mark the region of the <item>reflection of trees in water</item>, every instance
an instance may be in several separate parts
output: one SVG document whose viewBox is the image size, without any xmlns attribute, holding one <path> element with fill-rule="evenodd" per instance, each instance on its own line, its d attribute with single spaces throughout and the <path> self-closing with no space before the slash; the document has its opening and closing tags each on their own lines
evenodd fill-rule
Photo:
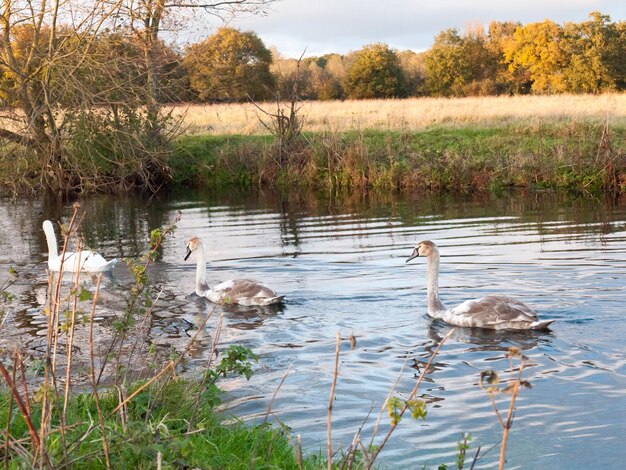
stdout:
<svg viewBox="0 0 626 470">
<path fill-rule="evenodd" d="M 310 218 L 325 217 L 329 225 L 333 225 L 333 216 L 339 218 L 348 214 L 357 214 L 361 219 L 380 218 L 415 227 L 439 220 L 472 219 L 507 217 L 515 217 L 515 229 L 536 231 L 540 237 L 555 236 L 565 239 L 587 240 L 591 244 L 605 244 L 607 235 L 626 229 L 626 195 L 604 194 L 596 196 L 552 192 L 548 191 L 536 192 L 519 190 L 494 193 L 399 194 L 387 191 L 279 191 L 255 190 L 245 191 L 229 189 L 208 191 L 192 190 L 180 190 L 150 198 L 135 195 L 121 196 L 93 196 L 81 202 L 80 212 L 83 216 L 79 232 L 89 247 L 108 257 L 136 257 L 146 250 L 150 230 L 172 222 L 180 201 L 230 207 L 239 213 L 255 213 L 262 210 L 279 214 L 279 230 L 285 252 L 298 253 L 302 242 L 302 224 Z M 4 203 L 0 208 L 4 216 L 5 236 L 0 242 L 6 262 L 16 265 L 44 262 L 47 248 L 41 224 L 44 219 L 67 223 L 72 213 L 72 204 L 53 197 L 45 197 L 40 201 L 27 199 Z M 499 230 L 506 225 L 494 224 L 493 230 Z M 56 228 L 60 244 L 60 231 Z"/>
<path fill-rule="evenodd" d="M 299 226 L 303 218 L 351 214 L 358 214 L 362 217 L 390 217 L 412 226 L 418 225 L 422 218 L 447 220 L 473 218 L 514 217 L 521 223 L 533 224 L 539 235 L 557 233 L 579 233 L 581 228 L 589 233 L 602 235 L 624 228 L 624 224 L 616 228 L 613 221 L 623 221 L 626 210 L 626 195 L 604 194 L 595 196 L 551 191 L 514 190 L 497 193 L 482 192 L 478 193 L 396 193 L 388 191 L 293 191 L 286 192 L 263 190 L 237 191 L 237 190 L 180 193 L 178 197 L 203 200 L 210 205 L 231 205 L 243 209 L 255 210 L 264 209 L 281 214 L 281 230 L 287 244 L 300 245 Z M 560 221 L 568 223 L 557 226 L 551 223 Z"/>
<path fill-rule="evenodd" d="M 82 201 L 79 214 L 82 218 L 79 230 L 79 234 L 83 237 L 87 246 L 103 254 L 118 257 L 136 257 L 145 251 L 151 230 L 170 222 L 168 218 L 170 210 L 167 203 L 162 198 L 156 197 L 149 198 L 136 195 L 132 196 L 119 196 L 97 195 Z M 72 209 L 72 203 L 50 198 L 42 206 L 42 215 L 33 221 L 33 228 L 40 232 L 42 220 L 49 219 L 55 222 L 67 223 L 71 217 Z M 43 247 L 45 252 L 45 237 L 42 232 Z M 60 244 L 60 233 L 56 227 L 58 239 Z"/>
</svg>

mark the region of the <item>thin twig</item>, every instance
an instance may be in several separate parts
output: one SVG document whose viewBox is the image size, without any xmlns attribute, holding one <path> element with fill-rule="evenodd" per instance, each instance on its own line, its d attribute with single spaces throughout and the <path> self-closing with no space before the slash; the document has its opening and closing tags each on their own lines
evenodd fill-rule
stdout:
<svg viewBox="0 0 626 470">
<path fill-rule="evenodd" d="M 7 409 L 7 420 L 5 432 L 5 452 L 4 465 L 5 469 L 8 469 L 9 461 L 9 443 L 11 439 L 10 428 L 12 416 L 13 402 L 13 396 L 12 393 L 9 397 L 9 401 Z M 15 357 L 14 360 L 14 371 L 13 369 L 14 376 L 13 380 L 15 381 Z"/>
<path fill-rule="evenodd" d="M 332 446 L 331 435 L 332 413 L 335 390 L 338 374 L 339 361 L 340 343 L 341 339 L 338 331 L 336 337 L 335 365 L 334 367 L 333 380 L 331 388 L 328 408 L 327 421 L 327 469 L 332 470 Z"/>
<path fill-rule="evenodd" d="M 97 410 L 100 427 L 101 427 L 103 451 L 105 455 L 105 461 L 107 469 L 111 468 L 107 441 L 106 438 L 106 430 L 102 410 L 100 404 L 98 389 L 97 387 L 95 373 L 94 352 L 93 329 L 95 318 L 95 310 L 98 297 L 102 274 L 99 274 L 96 281 L 95 292 L 93 297 L 92 306 L 90 317 L 89 342 L 89 346 L 91 377 L 94 397 Z"/>
<path fill-rule="evenodd" d="M 220 339 L 223 325 L 224 315 L 222 313 L 218 322 L 212 343 L 211 351 L 209 352 L 209 356 L 207 360 L 206 371 L 210 369 Z M 191 431 L 201 399 L 202 394 L 205 388 L 208 376 L 208 372 L 204 372 L 194 404 L 193 411 L 188 423 L 187 431 Z M 215 311 L 217 305 L 214 305 L 213 311 Z"/>
<path fill-rule="evenodd" d="M 477 449 L 477 450 L 472 461 L 472 463 L 469 469 L 469 470 L 473 470 L 475 466 L 475 465 L 479 459 L 480 449 L 481 451 L 481 447 L 480 445 Z"/>
<path fill-rule="evenodd" d="M 72 305 L 70 325 L 68 335 L 66 351 L 67 355 L 66 378 L 64 399 L 63 412 L 63 421 L 66 422 L 67 410 L 67 405 L 69 400 L 69 396 L 71 380 L 70 379 L 71 375 L 72 351 L 74 337 L 76 310 L 77 312 L 79 278 L 80 276 L 80 270 L 77 270 L 75 274 L 74 283 L 74 289 L 72 301 L 73 301 Z M 82 253 L 82 242 L 79 240 L 77 248 L 78 253 Z"/>
<path fill-rule="evenodd" d="M 302 470 L 303 466 L 302 444 L 302 439 L 300 434 L 298 434 L 297 439 L 296 458 L 299 470 Z"/>
<path fill-rule="evenodd" d="M 290 365 L 275 390 L 270 401 L 266 414 L 264 418 L 263 423 L 266 423 L 269 417 L 273 404 L 278 393 L 283 384 L 290 372 L 292 368 L 292 365 Z"/>
<path fill-rule="evenodd" d="M 499 461 L 499 470 L 503 470 L 504 468 L 506 449 L 509 432 L 512 426 L 514 413 L 515 402 L 518 394 L 521 381 L 521 375 L 524 368 L 524 363 L 522 359 L 519 369 L 518 374 L 516 378 L 512 378 L 513 382 L 511 393 L 511 397 L 507 414 L 506 424 L 503 427 L 503 433 Z M 511 374 L 513 376 L 513 355 L 509 354 Z"/>
<path fill-rule="evenodd" d="M 401 379 L 404 369 L 406 365 L 406 359 L 403 364 L 397 377 L 395 382 L 390 389 L 382 405 L 375 424 L 370 441 L 370 447 L 373 446 L 374 442 L 376 436 L 385 410 L 385 406 L 387 402 L 390 398 L 396 389 Z"/>
<path fill-rule="evenodd" d="M 3 376 L 12 395 L 15 399 L 18 406 L 25 420 L 32 438 L 38 448 L 41 447 L 39 437 L 37 432 L 32 422 L 30 415 L 27 410 L 22 399 L 19 394 L 16 387 L 9 374 L 2 362 L 0 360 L 0 372 Z"/>
<path fill-rule="evenodd" d="M 49 297 L 49 314 L 46 347 L 46 352 L 44 358 L 45 362 L 44 381 L 43 387 L 44 391 L 41 408 L 40 437 L 40 448 L 43 450 L 45 443 L 46 432 L 49 428 L 51 420 L 54 403 L 50 403 L 48 399 L 48 392 L 51 380 L 55 392 L 58 396 L 58 391 L 56 387 L 56 367 L 57 349 L 59 338 L 59 320 L 63 271 L 69 238 L 78 213 L 79 203 L 73 203 L 73 212 L 69 224 L 68 229 L 63 238 L 63 247 L 60 255 L 61 259 L 56 286 L 54 290 L 54 295 Z M 63 416 L 61 413 L 61 433 L 64 451 L 66 450 Z M 55 276 L 49 275 L 49 283 L 53 280 Z M 50 286 L 48 291 L 51 295 L 53 286 Z M 41 458 L 45 459 L 42 451 Z"/>
<path fill-rule="evenodd" d="M 435 350 L 432 354 L 428 362 L 424 368 L 417 381 L 408 398 L 404 403 L 402 408 L 398 414 L 398 418 L 401 418 L 408 408 L 409 406 L 408 402 L 414 398 L 426 374 L 429 370 L 432 363 L 443 345 L 455 330 L 453 327 L 442 339 Z M 369 470 L 379 454 L 382 450 L 396 428 L 399 421 L 399 419 L 391 423 L 390 429 L 374 452 L 371 459 L 367 463 L 366 468 Z"/>
<path fill-rule="evenodd" d="M 351 445 L 348 449 L 348 457 L 347 468 L 351 469 L 359 446 L 363 447 L 361 439 L 362 432 L 363 428 L 368 420 L 373 410 L 373 404 L 367 414 L 362 421 L 360 426 L 353 438 L 353 441 Z"/>
</svg>

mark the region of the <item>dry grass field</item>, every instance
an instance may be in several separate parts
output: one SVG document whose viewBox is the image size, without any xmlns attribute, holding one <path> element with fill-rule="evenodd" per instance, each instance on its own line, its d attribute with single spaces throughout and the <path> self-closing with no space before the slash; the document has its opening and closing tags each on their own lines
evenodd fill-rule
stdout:
<svg viewBox="0 0 626 470">
<path fill-rule="evenodd" d="M 371 129 L 384 130 L 420 130 L 439 125 L 456 126 L 502 124 L 521 122 L 527 125 L 540 124 L 563 120 L 603 122 L 607 119 L 613 124 L 626 124 L 626 94 L 606 94 L 602 95 L 569 95 L 453 98 L 418 98 L 399 100 L 358 100 L 302 102 L 300 112 L 304 119 L 304 130 L 314 132 L 336 132 Z M 209 134 L 214 135 L 228 135 L 232 134 L 251 135 L 269 133 L 260 120 L 268 122 L 268 118 L 251 103 L 235 104 L 180 105 L 173 109 L 174 115 L 180 117 L 189 135 Z M 277 103 L 261 103 L 260 107 L 269 112 L 276 112 Z"/>
</svg>

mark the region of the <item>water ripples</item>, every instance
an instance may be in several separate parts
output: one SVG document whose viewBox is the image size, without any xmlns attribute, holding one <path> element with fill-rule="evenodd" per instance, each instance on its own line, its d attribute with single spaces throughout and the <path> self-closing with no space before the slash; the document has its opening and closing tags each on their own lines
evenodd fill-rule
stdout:
<svg viewBox="0 0 626 470">
<path fill-rule="evenodd" d="M 139 251 L 147 238 L 148 220 L 164 223 L 180 210 L 181 218 L 174 236 L 167 241 L 151 275 L 164 291 L 163 303 L 157 308 L 152 336 L 162 348 L 185 344 L 213 309 L 205 300 L 193 298 L 195 263 L 183 261 L 186 239 L 201 235 L 207 242 L 210 283 L 240 276 L 261 279 L 287 298 L 286 307 L 270 311 L 260 308 L 218 307 L 206 329 L 205 346 L 221 312 L 225 320 L 222 342 L 249 345 L 261 358 L 252 379 L 232 378 L 222 383 L 229 392 L 224 408 L 249 420 L 278 420 L 302 436 L 304 446 L 313 453 L 325 447 L 327 409 L 333 374 L 336 333 L 342 336 L 340 363 L 333 414 L 333 445 L 348 446 L 359 427 L 368 440 L 391 387 L 406 397 L 429 358 L 451 327 L 426 317 L 425 263 L 404 264 L 417 240 L 434 239 L 442 250 L 440 296 L 450 305 L 488 293 L 505 293 L 524 300 L 539 311 L 541 317 L 557 319 L 551 332 L 494 332 L 457 328 L 445 345 L 417 394 L 429 403 L 426 421 L 402 420 L 381 457 L 382 464 L 401 469 L 455 462 L 456 444 L 464 431 L 473 436 L 469 453 L 499 445 L 501 429 L 488 396 L 479 386 L 480 372 L 495 368 L 503 379 L 509 376 L 508 348 L 515 345 L 528 359 L 524 375 L 534 388 L 521 391 L 507 453 L 511 468 L 539 465 L 543 468 L 620 468 L 623 454 L 619 440 L 626 432 L 626 351 L 623 333 L 626 327 L 624 283 L 626 276 L 626 206 L 607 202 L 561 199 L 549 194 L 478 201 L 429 200 L 420 205 L 416 201 L 381 197 L 367 202 L 344 201 L 333 206 L 303 201 L 246 200 L 194 197 L 166 201 L 157 208 L 142 208 L 139 203 L 116 207 L 109 219 L 119 221 L 116 228 L 93 226 L 86 231 L 91 244 L 112 257 Z M 20 291 L 22 307 L 10 321 L 13 336 L 40 338 L 45 325 L 38 307 L 46 281 L 38 272 L 46 248 L 39 236 L 9 242 L 34 254 L 35 261 L 3 256 L 0 266 L 16 261 L 38 281 L 35 296 L 26 281 Z M 113 309 L 126 275 L 120 265 L 106 288 Z M 206 363 L 207 348 L 200 348 L 188 366 L 190 372 Z M 480 462 L 481 468 L 493 468 L 497 460 L 497 447 Z M 378 436 L 386 434 L 390 420 L 382 414 Z M 17 233 L 29 232 L 23 216 L 16 219 Z M 271 398 L 284 378 L 269 413 Z M 354 336 L 357 345 L 351 349 L 349 337 Z"/>
</svg>

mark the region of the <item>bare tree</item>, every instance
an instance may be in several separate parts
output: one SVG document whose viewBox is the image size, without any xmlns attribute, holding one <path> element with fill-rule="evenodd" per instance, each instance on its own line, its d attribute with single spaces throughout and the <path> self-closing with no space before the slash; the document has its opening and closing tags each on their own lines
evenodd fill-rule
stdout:
<svg viewBox="0 0 626 470">
<path fill-rule="evenodd" d="M 278 0 L 234 0 L 214 1 L 192 0 L 128 0 L 123 6 L 124 14 L 130 21 L 130 25 L 135 35 L 140 41 L 143 48 L 147 77 L 147 98 L 146 107 L 150 122 L 150 134 L 152 138 L 159 140 L 161 130 L 158 123 L 158 117 L 161 110 L 161 101 L 159 91 L 159 83 L 157 69 L 160 39 L 164 30 L 170 31 L 183 29 L 185 25 L 180 23 L 182 17 L 181 12 L 185 10 L 196 10 L 224 21 L 241 14 L 265 14 L 268 6 Z"/>
<path fill-rule="evenodd" d="M 151 191 L 157 190 L 168 173 L 162 147 L 168 140 L 162 106 L 164 42 L 161 38 L 165 29 L 182 31 L 203 16 L 185 17 L 184 12 L 192 10 L 224 19 L 240 13 L 258 13 L 275 0 L 238 0 L 215 2 L 175 0 L 4 0 L 0 8 L 0 96 L 4 111 L 0 117 L 0 140 L 5 144 L 2 158 L 16 159 L 23 154 L 34 155 L 38 164 L 39 186 L 45 189 L 82 192 L 89 184 L 96 188 L 98 184 L 85 170 L 86 162 L 77 162 L 71 153 L 84 152 L 89 142 L 98 141 L 105 148 L 112 141 L 115 148 L 96 149 L 87 165 L 110 168 L 116 176 L 111 180 L 135 183 Z M 122 53 L 107 54 L 100 41 L 110 41 L 115 35 L 117 42 L 113 41 Z M 121 151 L 130 154 L 131 161 L 112 159 L 108 154 Z M 89 132 L 99 132 L 99 137 L 93 139 Z"/>
<path fill-rule="evenodd" d="M 0 65 L 2 72 L 6 103 L 12 106 L 8 115 L 4 115 L 0 129 L 0 138 L 32 150 L 43 164 L 46 187 L 60 186 L 62 177 L 61 165 L 63 118 L 55 98 L 54 86 L 60 80 L 54 76 L 54 64 L 62 58 L 73 54 L 71 49 L 77 47 L 85 36 L 95 33 L 116 6 L 111 4 L 108 9 L 103 4 L 93 5 L 92 9 L 74 8 L 70 2 L 57 0 L 51 4 L 45 0 L 8 0 L 3 2 L 0 20 L 2 35 L 0 42 Z M 63 18 L 72 18 L 72 35 L 62 31 L 59 25 Z M 76 56 L 76 68 L 82 59 Z"/>
</svg>

